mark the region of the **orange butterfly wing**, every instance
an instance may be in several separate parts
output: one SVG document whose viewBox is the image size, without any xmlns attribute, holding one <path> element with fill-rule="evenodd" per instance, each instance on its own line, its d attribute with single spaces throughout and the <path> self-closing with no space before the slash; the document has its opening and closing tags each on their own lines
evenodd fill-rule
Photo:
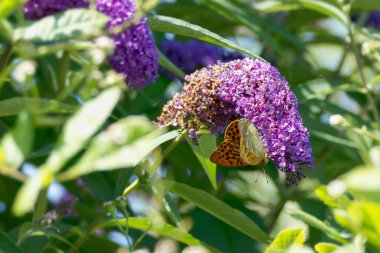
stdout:
<svg viewBox="0 0 380 253">
<path fill-rule="evenodd" d="M 239 124 L 239 120 L 234 120 L 236 121 L 231 122 L 227 127 L 225 131 L 225 140 L 230 140 L 240 145 L 241 133 L 240 135 Z"/>
<path fill-rule="evenodd" d="M 210 159 L 213 163 L 226 167 L 241 167 L 249 165 L 243 161 L 240 155 L 240 139 L 241 137 L 238 124 L 240 120 L 235 120 L 228 125 L 225 132 L 225 141 L 221 143 L 217 149 L 211 154 Z"/>
<path fill-rule="evenodd" d="M 242 167 L 248 165 L 241 159 L 239 151 L 239 144 L 236 143 L 229 140 L 225 140 L 227 141 L 222 142 L 216 150 L 211 154 L 210 159 L 213 163 L 226 167 Z"/>
</svg>

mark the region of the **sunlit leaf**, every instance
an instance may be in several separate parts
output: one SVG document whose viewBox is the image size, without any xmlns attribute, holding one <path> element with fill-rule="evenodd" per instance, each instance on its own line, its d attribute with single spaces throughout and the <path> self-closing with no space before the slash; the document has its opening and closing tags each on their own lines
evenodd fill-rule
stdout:
<svg viewBox="0 0 380 253">
<path fill-rule="evenodd" d="M 0 3 L 0 20 L 8 16 L 13 10 L 24 2 L 23 0 L 1 0 Z"/>
<path fill-rule="evenodd" d="M 108 170 L 126 167 L 134 166 L 136 165 L 151 152 L 160 145 L 165 142 L 173 139 L 178 136 L 178 131 L 173 131 L 160 136 L 158 135 L 162 132 L 160 130 L 156 130 L 149 135 L 134 142 L 110 154 L 102 160 L 102 158 L 96 161 L 94 165 L 95 170 Z"/>
<path fill-rule="evenodd" d="M 300 210 L 288 210 L 288 213 L 294 218 L 302 221 L 311 226 L 324 232 L 328 236 L 333 239 L 340 242 L 345 243 L 346 241 L 336 229 L 329 225 L 328 225 L 315 217 L 307 213 Z"/>
<path fill-rule="evenodd" d="M 229 206 L 208 193 L 192 187 L 179 183 L 172 181 L 166 180 L 163 181 L 164 187 L 169 191 L 181 197 L 207 212 L 213 216 L 228 224 L 241 232 L 254 239 L 260 242 L 265 243 L 269 243 L 270 238 L 267 234 L 256 225 L 254 221 L 253 221 L 240 211 Z"/>
<path fill-rule="evenodd" d="M 343 194 L 340 196 L 333 197 L 328 194 L 328 191 L 326 186 L 319 186 L 315 191 L 316 196 L 324 202 L 324 204 L 328 205 L 329 207 L 336 208 L 346 208 L 351 202 L 347 196 Z"/>
<path fill-rule="evenodd" d="M 369 167 L 360 167 L 353 170 L 342 176 L 342 179 L 345 183 L 349 191 L 353 192 L 357 196 L 355 197 L 360 197 L 364 199 L 375 201 L 380 203 L 380 198 L 379 194 L 380 190 L 380 170 Z"/>
<path fill-rule="evenodd" d="M 323 243 L 317 243 L 314 247 L 317 253 L 333 253 L 335 249 L 337 249 L 339 246 L 335 244 L 322 242 Z"/>
<path fill-rule="evenodd" d="M 53 175 L 48 171 L 44 170 L 40 170 L 34 175 L 26 181 L 18 192 L 15 199 L 12 210 L 16 216 L 22 216 L 34 209 L 39 193 L 42 188 L 47 187 L 51 183 L 53 179 Z"/>
<path fill-rule="evenodd" d="M 1 148 L 4 156 L 5 162 L 4 160 L 5 165 L 11 169 L 17 169 L 22 163 L 31 153 L 33 138 L 33 129 L 31 116 L 28 113 L 24 112 L 19 114 L 15 127 L 2 138 L 1 143 Z M 2 163 L 1 158 L 0 163 Z"/>
<path fill-rule="evenodd" d="M 92 100 L 88 102 L 72 117 L 68 120 L 63 129 L 61 142 L 59 144 L 53 151 L 49 157 L 44 167 L 51 171 L 56 172 L 63 166 L 65 162 L 77 153 L 85 144 L 94 133 L 99 129 L 109 116 L 119 99 L 122 91 L 116 87 L 106 90 Z"/>
<path fill-rule="evenodd" d="M 380 238 L 380 204 L 376 203 L 366 202 L 358 202 L 351 205 L 348 209 L 348 215 L 349 229 L 354 232 L 362 235 L 367 238 L 369 243 L 379 248 L 380 248 L 380 241 L 377 239 Z"/>
<path fill-rule="evenodd" d="M 163 143 L 177 137 L 179 131 L 173 131 L 163 134 L 163 129 L 155 128 L 151 122 L 144 117 L 136 116 L 131 116 L 121 120 L 111 125 L 107 130 L 102 132 L 94 138 L 86 152 L 78 163 L 69 168 L 69 169 L 58 177 L 62 180 L 73 179 L 82 175 L 96 171 L 111 170 L 135 166 L 150 154 L 156 148 Z"/>
<path fill-rule="evenodd" d="M 108 20 L 106 16 L 93 10 L 83 9 L 72 9 L 55 15 L 46 17 L 38 21 L 31 23 L 27 26 L 15 29 L 14 34 L 14 40 L 20 40 L 37 42 L 46 41 L 59 41 L 82 37 L 92 35 L 104 26 Z"/>
<path fill-rule="evenodd" d="M 283 252 L 291 248 L 292 246 L 297 245 L 301 245 L 303 244 L 305 240 L 304 233 L 302 228 L 296 228 L 294 229 L 287 229 L 283 230 L 277 235 L 273 241 L 265 251 L 265 253 L 270 253 Z"/>
<path fill-rule="evenodd" d="M 76 108 L 76 106 L 71 105 L 59 102 L 59 101 L 48 99 L 39 98 L 23 97 L 16 97 L 7 99 L 0 101 L 0 117 L 16 115 L 23 111 L 29 111 L 38 113 L 66 113 L 73 112 Z"/>
</svg>

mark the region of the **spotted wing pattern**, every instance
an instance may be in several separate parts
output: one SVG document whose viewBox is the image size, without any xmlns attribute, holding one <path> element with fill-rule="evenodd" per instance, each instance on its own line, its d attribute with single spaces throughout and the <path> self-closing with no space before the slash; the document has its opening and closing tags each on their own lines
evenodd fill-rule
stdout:
<svg viewBox="0 0 380 253">
<path fill-rule="evenodd" d="M 261 143 L 259 134 L 254 126 L 250 121 L 244 119 L 240 119 L 232 122 L 227 126 L 225 133 L 225 141 L 211 154 L 210 159 L 212 162 L 225 167 L 242 167 L 248 165 L 256 165 L 264 161 L 265 163 L 267 162 L 266 153 L 262 143 Z"/>
<path fill-rule="evenodd" d="M 240 142 L 241 136 L 239 128 L 239 120 L 234 120 L 236 121 L 231 122 L 227 127 L 225 131 L 225 140 L 230 140 L 239 145 L 240 145 Z"/>
<path fill-rule="evenodd" d="M 227 141 L 222 142 L 216 150 L 211 154 L 210 159 L 213 163 L 226 167 L 242 167 L 248 165 L 242 159 L 240 155 L 240 149 L 239 144 L 234 142 L 230 140 L 225 140 Z"/>
</svg>

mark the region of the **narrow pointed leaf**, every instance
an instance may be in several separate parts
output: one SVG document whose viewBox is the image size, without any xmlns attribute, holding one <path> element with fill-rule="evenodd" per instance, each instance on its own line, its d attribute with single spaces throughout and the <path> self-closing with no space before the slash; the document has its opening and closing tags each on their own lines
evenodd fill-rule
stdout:
<svg viewBox="0 0 380 253">
<path fill-rule="evenodd" d="M 153 31 L 163 32 L 168 33 L 172 33 L 178 35 L 192 38 L 215 44 L 220 46 L 227 47 L 234 50 L 247 54 L 253 57 L 261 60 L 266 62 L 264 59 L 246 49 L 241 47 L 235 43 L 224 38 L 208 30 L 197 25 L 192 24 L 180 19 L 164 16 L 156 15 L 148 18 L 149 25 Z"/>
<path fill-rule="evenodd" d="M 186 137 L 186 140 L 190 146 L 201 164 L 211 183 L 214 189 L 218 188 L 217 187 L 216 174 L 216 168 L 217 168 L 216 164 L 212 163 L 210 160 L 210 156 L 215 149 L 217 148 L 216 143 L 216 138 L 215 136 L 210 134 L 211 133 L 205 133 L 200 136 L 198 140 L 198 145 L 194 145 L 189 137 Z"/>
<path fill-rule="evenodd" d="M 179 183 L 173 181 L 165 180 L 163 182 L 164 188 L 173 193 L 192 203 L 198 207 L 231 226 L 250 237 L 262 243 L 269 243 L 270 237 L 264 231 L 259 228 L 257 224 L 240 211 L 229 206 L 208 193 L 192 187 Z"/>
</svg>

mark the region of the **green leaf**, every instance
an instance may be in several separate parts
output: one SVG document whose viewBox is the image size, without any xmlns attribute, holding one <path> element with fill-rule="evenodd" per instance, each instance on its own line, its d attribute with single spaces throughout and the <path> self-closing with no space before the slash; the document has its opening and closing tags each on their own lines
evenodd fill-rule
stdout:
<svg viewBox="0 0 380 253">
<path fill-rule="evenodd" d="M 341 177 L 349 191 L 355 194 L 358 199 L 359 197 L 368 200 L 375 201 L 380 203 L 380 198 L 379 194 L 380 190 L 380 169 L 375 169 L 371 167 L 366 167 L 362 166 L 364 167 L 359 167 L 352 170 L 346 174 Z"/>
<path fill-rule="evenodd" d="M 335 244 L 322 242 L 321 243 L 317 243 L 314 247 L 317 253 L 333 253 L 335 249 L 337 249 L 339 246 Z"/>
<path fill-rule="evenodd" d="M 346 241 L 340 234 L 337 230 L 331 226 L 330 226 L 313 216 L 307 213 L 300 210 L 288 210 L 288 213 L 293 217 L 298 220 L 300 220 L 311 226 L 324 232 L 326 235 L 335 240 L 344 243 L 346 243 Z"/>
<path fill-rule="evenodd" d="M 290 248 L 294 245 L 301 245 L 303 244 L 305 240 L 302 228 L 297 228 L 293 229 L 287 229 L 283 230 L 278 234 L 274 240 L 265 251 L 265 253 L 271 253 L 282 252 L 289 249 Z"/>
<path fill-rule="evenodd" d="M 343 146 L 356 149 L 357 147 L 353 142 L 327 133 L 315 130 L 311 130 L 309 131 L 311 135 L 326 141 L 337 144 Z"/>
<path fill-rule="evenodd" d="M 0 39 L 4 39 L 7 42 L 11 42 L 13 38 L 13 27 L 11 23 L 6 19 L 1 19 L 0 17 Z M 1 84 L 0 86 L 1 88 Z"/>
<path fill-rule="evenodd" d="M 240 7 L 230 1 L 222 0 L 200 0 L 202 4 L 207 6 L 214 11 L 224 16 L 228 19 L 230 19 L 245 26 L 253 32 L 266 44 L 270 45 L 271 48 L 275 49 L 278 53 L 282 53 L 282 45 L 273 38 L 275 37 L 270 34 L 273 33 L 277 37 L 281 37 L 291 45 L 299 49 L 303 49 L 303 44 L 292 34 L 286 31 L 286 27 L 285 29 L 284 26 L 279 26 L 274 22 L 270 20 L 260 17 L 259 13 L 247 5 L 245 6 L 243 5 Z"/>
<path fill-rule="evenodd" d="M 367 239 L 369 243 L 380 249 L 380 241 L 378 240 L 380 237 L 380 203 L 362 202 L 357 202 L 353 204 L 348 208 L 348 219 L 350 230 L 357 234 L 363 235 Z"/>
<path fill-rule="evenodd" d="M 345 195 L 343 194 L 339 196 L 334 197 L 329 195 L 326 186 L 319 186 L 315 191 L 316 196 L 323 201 L 324 204 L 332 208 L 339 208 L 344 209 L 348 207 L 348 206 L 351 202 L 349 198 Z"/>
<path fill-rule="evenodd" d="M 9 253 L 21 253 L 23 252 L 15 243 L 10 240 L 8 236 L 4 231 L 0 229 L 0 252 Z"/>
<path fill-rule="evenodd" d="M 95 98 L 89 101 L 77 112 L 72 116 L 64 126 L 63 131 L 59 145 L 55 148 L 44 165 L 43 164 L 44 169 L 47 169 L 55 173 L 60 170 L 63 165 L 81 149 L 93 135 L 103 124 L 108 118 L 119 99 L 122 91 L 117 86 L 104 91 Z"/>
<path fill-rule="evenodd" d="M 163 143 L 175 138 L 179 135 L 179 131 L 173 131 L 163 134 L 163 128 L 155 129 L 152 123 L 144 117 L 138 116 L 130 116 L 111 125 L 107 130 L 102 132 L 94 138 L 86 152 L 80 160 L 65 172 L 57 177 L 61 180 L 67 180 L 76 178 L 82 175 L 97 171 L 112 170 L 135 166 L 139 163 L 156 148 Z"/>
<path fill-rule="evenodd" d="M 51 183 L 53 179 L 53 175 L 49 171 L 43 170 L 39 170 L 38 172 L 26 181 L 18 192 L 15 199 L 12 210 L 15 216 L 22 216 L 34 209 L 40 190 L 44 187 L 45 188 Z"/>
<path fill-rule="evenodd" d="M 279 11 L 294 10 L 304 8 L 310 9 L 323 14 L 327 16 L 335 18 L 347 26 L 348 24 L 348 18 L 343 12 L 333 5 L 323 1 L 309 0 L 279 0 L 277 1 L 264 1 L 255 5 L 255 8 L 261 11 L 270 12 L 275 11 Z"/>
<path fill-rule="evenodd" d="M 165 180 L 163 183 L 164 188 L 173 193 L 192 203 L 198 207 L 224 222 L 228 224 L 241 232 L 258 241 L 262 243 L 268 243 L 270 239 L 269 235 L 268 235 L 257 226 L 253 221 L 240 211 L 229 206 L 208 193 L 192 187 L 179 183 L 173 181 Z"/>
<path fill-rule="evenodd" d="M 366 249 L 366 240 L 363 236 L 359 234 L 360 235 L 356 235 L 352 242 L 349 244 L 347 244 L 336 249 L 335 250 L 333 253 L 363 253 L 367 252 Z"/>
<path fill-rule="evenodd" d="M 206 29 L 196 25 L 192 24 L 180 19 L 164 16 L 156 15 L 148 18 L 149 26 L 153 31 L 169 33 L 201 40 L 207 42 L 232 49 L 249 55 L 253 57 L 261 60 L 265 62 L 265 60 L 253 53 L 248 50 L 241 47 L 235 43 L 228 40 Z"/>
<path fill-rule="evenodd" d="M 191 139 L 187 136 L 186 135 L 186 140 L 192 149 L 194 153 L 198 159 L 207 175 L 214 189 L 217 189 L 216 172 L 216 168 L 217 168 L 216 164 L 212 163 L 210 160 L 210 156 L 215 149 L 217 148 L 216 141 L 216 136 L 209 133 L 204 133 L 199 137 L 198 141 L 198 145 L 193 144 Z"/>
<path fill-rule="evenodd" d="M 363 93 L 361 87 L 357 87 L 344 81 L 338 80 L 320 79 L 316 79 L 297 85 L 294 92 L 297 97 L 299 102 L 304 102 L 308 100 L 313 99 L 325 100 L 326 96 L 334 93 L 340 91 L 353 91 Z"/>
<path fill-rule="evenodd" d="M 4 153 L 5 165 L 11 169 L 18 169 L 24 160 L 30 155 L 32 147 L 33 137 L 33 128 L 30 115 L 26 112 L 22 112 L 19 116 L 15 127 L 9 132 L 5 135 L 1 141 L 1 148 Z"/>
<path fill-rule="evenodd" d="M 13 10 L 23 3 L 23 0 L 1 0 L 0 3 L 0 20 L 7 17 Z"/>
<path fill-rule="evenodd" d="M 159 129 L 150 134 L 110 154 L 102 160 L 102 158 L 96 161 L 94 165 L 94 170 L 109 170 L 127 167 L 135 166 L 150 153 L 156 148 L 163 143 L 167 141 L 171 140 L 175 138 L 179 135 L 178 131 L 172 131 L 162 135 L 158 136 L 162 131 Z"/>
<path fill-rule="evenodd" d="M 58 14 L 46 17 L 38 21 L 31 23 L 27 26 L 15 29 L 14 34 L 14 40 L 20 40 L 37 42 L 50 41 L 59 41 L 88 36 L 95 34 L 99 30 L 104 27 L 108 20 L 106 16 L 93 10 L 85 9 L 72 9 Z"/>
<path fill-rule="evenodd" d="M 76 106 L 65 104 L 55 100 L 38 98 L 26 97 L 16 97 L 0 101 L 0 117 L 18 115 L 21 111 L 26 111 L 38 113 L 69 113 L 75 110 Z"/>
<path fill-rule="evenodd" d="M 129 226 L 127 227 L 145 231 L 154 232 L 162 236 L 169 237 L 175 240 L 191 246 L 202 245 L 208 247 L 205 243 L 192 236 L 192 235 L 182 230 L 164 222 L 159 222 L 161 221 L 156 222 L 152 221 L 147 218 L 139 218 L 132 217 L 125 219 L 114 219 L 106 221 L 102 223 L 98 226 L 99 228 L 121 226 Z M 217 249 L 211 249 L 215 252 L 219 252 Z"/>
</svg>

